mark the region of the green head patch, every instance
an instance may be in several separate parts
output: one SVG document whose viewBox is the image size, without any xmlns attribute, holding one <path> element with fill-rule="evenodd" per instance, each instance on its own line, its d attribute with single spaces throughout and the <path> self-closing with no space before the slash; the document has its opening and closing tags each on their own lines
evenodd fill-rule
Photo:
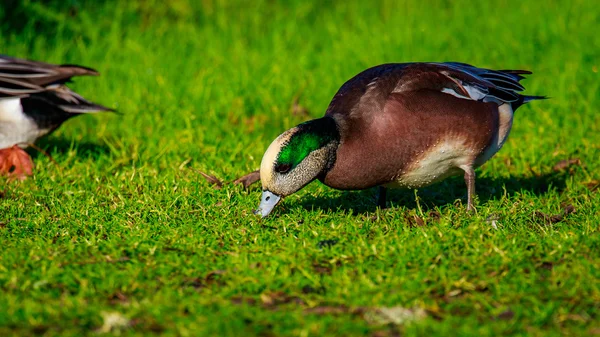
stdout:
<svg viewBox="0 0 600 337">
<path fill-rule="evenodd" d="M 310 153 L 323 147 L 335 140 L 339 140 L 339 135 L 336 124 L 332 118 L 327 117 L 311 121 L 298 125 L 298 129 L 282 147 L 277 158 L 275 166 L 275 172 L 284 173 L 295 167 L 307 157 Z"/>
</svg>

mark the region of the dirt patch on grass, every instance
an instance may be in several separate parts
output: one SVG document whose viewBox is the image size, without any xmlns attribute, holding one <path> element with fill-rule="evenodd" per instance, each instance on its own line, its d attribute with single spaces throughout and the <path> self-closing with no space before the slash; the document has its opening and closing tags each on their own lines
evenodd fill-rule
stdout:
<svg viewBox="0 0 600 337">
<path fill-rule="evenodd" d="M 591 191 L 592 192 L 593 192 L 597 191 L 600 187 L 600 181 L 598 180 L 592 180 L 583 184 Z"/>
<path fill-rule="evenodd" d="M 553 170 L 556 171 L 563 171 L 574 166 L 581 166 L 582 164 L 581 160 L 578 158 L 574 158 L 566 160 L 562 160 L 558 162 L 553 166 Z"/>
<path fill-rule="evenodd" d="M 561 213 L 552 215 L 549 215 L 540 211 L 534 211 L 534 218 L 537 220 L 541 220 L 544 224 L 549 225 L 557 223 L 562 221 L 569 215 L 576 211 L 574 205 L 568 204 L 563 206 L 563 209 Z"/>
<path fill-rule="evenodd" d="M 221 276 L 227 273 L 223 270 L 215 270 L 209 272 L 205 275 L 203 277 L 189 278 L 183 281 L 182 286 L 189 287 L 199 290 L 206 288 L 213 285 L 224 285 L 224 281 Z"/>
<path fill-rule="evenodd" d="M 332 247 L 338 243 L 340 241 L 337 239 L 325 239 L 327 240 L 322 240 L 317 243 L 317 247 L 321 249 L 325 248 L 329 248 Z"/>
<path fill-rule="evenodd" d="M 113 305 L 122 304 L 120 305 L 125 305 L 129 303 L 130 302 L 129 299 L 126 295 L 119 291 L 116 291 L 116 292 L 110 295 L 109 298 L 109 303 Z"/>
</svg>

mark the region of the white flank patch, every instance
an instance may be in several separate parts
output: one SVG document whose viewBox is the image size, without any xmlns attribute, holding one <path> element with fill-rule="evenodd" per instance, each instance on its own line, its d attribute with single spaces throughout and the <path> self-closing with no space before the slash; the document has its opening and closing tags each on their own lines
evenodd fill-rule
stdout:
<svg viewBox="0 0 600 337">
<path fill-rule="evenodd" d="M 476 159 L 476 165 L 477 167 L 482 165 L 496 154 L 501 148 L 505 142 L 509 134 L 512 127 L 513 117 L 514 116 L 512 108 L 509 103 L 505 103 L 499 106 L 499 129 L 496 135 L 492 140 L 490 146 L 486 149 L 484 153 Z"/>
<path fill-rule="evenodd" d="M 7 123 L 20 121 L 24 117 L 21 106 L 20 102 L 20 98 L 10 98 L 8 99 L 0 99 L 0 122 Z"/>
<path fill-rule="evenodd" d="M 453 138 L 441 141 L 422 153 L 406 172 L 400 172 L 395 183 L 391 183 L 388 187 L 402 187 L 415 188 L 429 185 L 450 176 L 463 172 L 459 167 L 471 164 L 474 153 L 472 149 L 465 145 L 465 140 Z"/>
<path fill-rule="evenodd" d="M 20 102 L 20 98 L 13 98 L 9 99 L 0 99 L 0 149 L 9 148 L 16 144 L 26 149 L 28 143 L 33 143 L 35 140 L 48 132 L 48 130 L 40 130 L 33 120 L 32 120 L 24 114 Z"/>
</svg>

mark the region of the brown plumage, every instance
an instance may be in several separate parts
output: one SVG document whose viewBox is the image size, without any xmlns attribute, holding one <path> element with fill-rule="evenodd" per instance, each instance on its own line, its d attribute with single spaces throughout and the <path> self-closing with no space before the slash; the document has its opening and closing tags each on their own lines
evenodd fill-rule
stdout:
<svg viewBox="0 0 600 337">
<path fill-rule="evenodd" d="M 363 118 L 347 119 L 333 114 L 332 117 L 340 122 L 346 132 L 342 132 L 341 145 L 338 149 L 335 164 L 322 181 L 329 186 L 339 189 L 361 189 L 389 183 L 396 180 L 403 172 L 409 172 L 414 163 L 446 139 L 464 138 L 466 142 L 465 146 L 474 150 L 472 161 L 488 147 L 498 123 L 498 107 L 493 103 L 474 102 L 450 96 L 443 93 L 427 90 L 423 90 L 409 94 L 392 94 L 377 117 L 370 121 Z"/>
<path fill-rule="evenodd" d="M 261 165 L 261 178 L 263 186 L 263 197 L 258 211 L 265 217 L 281 198 L 296 191 L 317 178 L 330 187 L 349 190 L 381 186 L 413 188 L 426 186 L 452 175 L 464 173 L 468 189 L 468 208 L 472 210 L 475 176 L 474 169 L 489 160 L 502 146 L 510 131 L 514 110 L 530 100 L 544 98 L 539 96 L 523 96 L 517 92 L 524 89 L 518 82 L 529 72 L 520 70 L 493 71 L 458 63 L 410 63 L 406 64 L 386 64 L 368 69 L 346 82 L 334 96 L 323 118 L 307 122 L 287 131 L 275 140 L 266 152 Z"/>
</svg>

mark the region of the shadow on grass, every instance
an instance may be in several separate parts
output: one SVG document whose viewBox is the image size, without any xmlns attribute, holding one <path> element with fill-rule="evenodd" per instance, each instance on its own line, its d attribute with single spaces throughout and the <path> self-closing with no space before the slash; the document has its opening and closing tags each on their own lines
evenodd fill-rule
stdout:
<svg viewBox="0 0 600 337">
<path fill-rule="evenodd" d="M 510 197 L 522 192 L 527 191 L 536 195 L 543 195 L 552 190 L 562 192 L 566 187 L 567 172 L 551 172 L 534 176 L 502 178 L 489 178 L 485 177 L 476 179 L 476 189 L 478 197 L 478 204 L 482 205 L 505 194 Z M 339 195 L 335 197 L 306 196 L 302 200 L 296 207 L 302 207 L 308 210 L 319 209 L 327 212 L 336 211 L 340 209 L 351 210 L 355 213 L 361 214 L 375 211 L 377 207 L 377 188 L 358 191 L 341 191 Z M 419 205 L 425 211 L 441 206 L 454 203 L 458 198 L 466 205 L 466 185 L 461 177 L 455 177 L 434 185 L 418 190 Z M 387 200 L 387 207 L 403 206 L 410 209 L 418 208 L 415 190 L 400 190 L 388 189 Z"/>
<path fill-rule="evenodd" d="M 51 137 L 41 139 L 36 145 L 50 155 L 57 154 L 64 154 L 74 150 L 77 157 L 84 159 L 97 159 L 103 156 L 109 155 L 111 151 L 108 145 L 89 142 L 78 142 L 72 139 L 60 137 L 50 136 Z M 34 160 L 43 154 L 35 149 L 29 148 L 28 151 Z"/>
</svg>

